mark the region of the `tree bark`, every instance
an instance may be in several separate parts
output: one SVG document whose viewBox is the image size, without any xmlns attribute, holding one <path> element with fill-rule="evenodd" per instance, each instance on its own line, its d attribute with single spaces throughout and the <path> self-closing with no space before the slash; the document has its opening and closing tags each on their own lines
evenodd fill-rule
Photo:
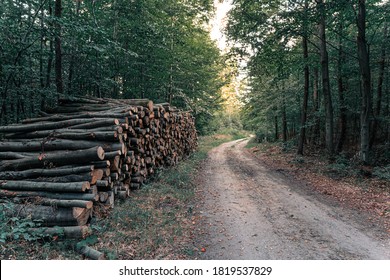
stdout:
<svg viewBox="0 0 390 280">
<path fill-rule="evenodd" d="M 104 253 L 102 253 L 88 246 L 84 245 L 77 245 L 78 248 L 77 248 L 80 253 L 86 257 L 93 260 L 104 260 L 105 258 L 105 257 Z"/>
<path fill-rule="evenodd" d="M 90 172 L 93 170 L 93 166 L 83 166 L 79 167 L 60 168 L 50 169 L 31 169 L 23 171 L 19 171 L 15 172 L 14 171 L 0 172 L 0 180 L 15 180 L 32 179 L 40 177 L 55 177 L 71 175 L 76 175 L 81 173 Z"/>
<path fill-rule="evenodd" d="M 306 129 L 307 113 L 309 93 L 309 77 L 308 54 L 308 46 L 306 24 L 305 22 L 304 29 L 304 35 L 302 39 L 302 44 L 304 64 L 305 64 L 304 69 L 304 92 L 302 109 L 301 114 L 301 120 L 300 135 L 298 140 L 298 144 L 297 155 L 303 155 L 304 148 L 304 144 L 306 137 Z M 304 10 L 305 16 L 305 21 L 307 20 L 308 0 L 305 0 L 305 12 Z"/>
<path fill-rule="evenodd" d="M 10 209 L 6 209 L 7 216 L 15 217 L 30 218 L 40 224 L 40 226 L 82 226 L 86 224 L 89 219 L 91 213 L 91 209 L 81 208 L 77 207 L 69 208 L 57 208 L 49 206 L 33 205 L 22 205 L 14 204 Z"/>
<path fill-rule="evenodd" d="M 383 88 L 385 74 L 386 64 L 386 50 L 387 46 L 388 30 L 388 26 L 386 21 L 384 29 L 384 35 L 383 33 L 384 39 L 382 45 L 381 53 L 381 57 L 379 63 L 378 85 L 377 88 L 377 97 L 375 109 L 374 116 L 375 117 L 373 121 L 371 137 L 370 142 L 370 149 L 373 146 L 376 139 L 378 127 L 379 125 L 379 119 L 380 117 L 382 104 Z"/>
<path fill-rule="evenodd" d="M 327 151 L 330 157 L 332 157 L 334 153 L 333 130 L 334 132 L 333 115 L 333 107 L 332 103 L 330 83 L 329 72 L 329 61 L 327 49 L 326 32 L 326 12 L 325 5 L 323 0 L 316 0 L 317 4 L 317 8 L 320 16 L 319 26 L 320 48 L 321 61 L 322 79 L 323 92 L 326 117 L 325 124 L 325 128 L 326 136 L 325 134 Z"/>
<path fill-rule="evenodd" d="M 33 191 L 22 191 L 8 190 L 4 190 L 0 189 L 0 197 L 7 198 L 28 198 L 41 197 L 54 199 L 65 200 L 76 200 L 93 201 L 97 201 L 98 199 L 97 195 L 96 195 L 92 193 L 55 193 L 51 192 Z"/>
<path fill-rule="evenodd" d="M 55 5 L 54 16 L 56 21 L 55 24 L 55 69 L 57 94 L 63 94 L 64 90 L 63 88 L 62 67 L 62 56 L 61 35 L 61 25 L 60 23 L 62 11 L 62 0 L 55 0 Z"/>
<path fill-rule="evenodd" d="M 92 201 L 80 200 L 73 200 L 56 199 L 37 197 L 33 197 L 31 198 L 17 198 L 13 199 L 13 203 L 24 204 L 26 203 L 30 204 L 48 206 L 68 208 L 75 207 L 90 209 L 94 206 Z"/>
<path fill-rule="evenodd" d="M 338 119 L 339 127 L 339 134 L 336 149 L 336 153 L 341 153 L 346 139 L 347 127 L 347 116 L 346 112 L 345 99 L 344 95 L 346 90 L 343 77 L 344 76 L 343 71 L 343 65 L 345 62 L 345 56 L 343 48 L 342 40 L 343 28 L 343 24 L 340 18 L 339 27 L 339 39 L 337 69 L 338 92 L 339 100 L 339 121 Z"/>
<path fill-rule="evenodd" d="M 9 181 L 11 180 L 1 183 L 0 184 L 0 189 L 12 190 L 27 191 L 37 191 L 60 192 L 84 192 L 90 188 L 90 183 L 86 181 L 86 182 L 59 183 L 47 182 L 23 181 Z"/>
<path fill-rule="evenodd" d="M 99 161 L 104 159 L 104 151 L 102 147 L 95 147 L 90 149 L 84 150 L 64 152 L 59 154 L 43 154 L 40 156 L 17 160 L 8 161 L 4 161 L 0 163 L 0 171 L 7 171 L 12 170 L 16 171 L 42 167 L 53 166 L 61 166 L 73 164 L 81 164 L 90 163 L 94 161 Z"/>
<path fill-rule="evenodd" d="M 362 99 L 360 117 L 360 123 L 361 127 L 360 136 L 360 143 L 361 161 L 365 164 L 370 164 L 370 148 L 369 144 L 370 136 L 370 120 L 372 112 L 371 103 L 371 76 L 370 61 L 368 47 L 366 37 L 366 9 L 365 0 L 359 0 L 359 10 L 357 18 L 358 32 L 357 40 L 358 52 L 359 64 L 360 72 L 362 80 Z"/>
<path fill-rule="evenodd" d="M 84 239 L 89 235 L 91 234 L 91 230 L 90 227 L 86 226 L 69 226 L 61 227 L 55 226 L 57 227 L 49 227 L 33 228 L 27 229 L 28 232 L 32 234 L 39 235 L 45 237 L 52 237 L 57 236 L 61 238 L 68 239 Z"/>
<path fill-rule="evenodd" d="M 53 40 L 54 39 L 50 38 L 49 45 L 49 54 L 47 63 L 46 76 L 46 88 L 49 88 L 51 83 L 51 72 L 53 60 Z M 48 1 L 49 8 L 49 17 L 51 18 L 53 14 L 52 10 L 52 6 L 51 1 Z M 44 98 L 42 98 L 41 105 L 41 109 L 45 108 L 45 105 Z M 48 25 L 49 26 L 49 30 L 52 31 L 53 26 L 52 25 L 51 20 Z"/>
<path fill-rule="evenodd" d="M 286 112 L 285 95 L 283 91 L 282 100 L 282 137 L 283 143 L 286 143 L 287 141 L 287 116 Z M 284 90 L 283 88 L 282 90 Z"/>
<path fill-rule="evenodd" d="M 99 125 L 105 124 L 106 125 L 119 125 L 119 120 L 111 118 L 107 119 L 100 119 L 96 118 L 94 119 L 77 119 L 67 120 L 55 122 L 46 122 L 27 124 L 23 124 L 4 126 L 0 126 L 0 133 L 18 133 L 33 132 L 39 130 L 46 130 L 59 129 L 69 127 L 75 128 L 76 125 L 83 124 L 89 124 L 93 123 L 100 122 Z"/>
</svg>

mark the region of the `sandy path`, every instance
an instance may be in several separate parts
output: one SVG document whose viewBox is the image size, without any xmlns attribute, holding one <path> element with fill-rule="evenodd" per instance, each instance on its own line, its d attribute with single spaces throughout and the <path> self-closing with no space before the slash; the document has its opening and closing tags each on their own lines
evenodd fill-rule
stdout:
<svg viewBox="0 0 390 280">
<path fill-rule="evenodd" d="M 296 182 L 291 182 L 283 175 L 270 171 L 250 155 L 248 151 L 244 148 L 247 141 L 240 140 L 226 143 L 212 150 L 203 169 L 203 177 L 200 192 L 202 203 L 200 210 L 203 219 L 202 226 L 205 234 L 198 238 L 207 250 L 203 255 L 203 259 L 390 259 L 390 241 L 388 236 L 373 225 L 368 223 L 364 215 L 341 207 L 319 194 L 315 194 Z"/>
</svg>

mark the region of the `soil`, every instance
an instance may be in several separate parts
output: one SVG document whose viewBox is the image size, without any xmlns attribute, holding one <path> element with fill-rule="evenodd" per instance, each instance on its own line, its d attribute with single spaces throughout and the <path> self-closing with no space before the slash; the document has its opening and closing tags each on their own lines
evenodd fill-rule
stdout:
<svg viewBox="0 0 390 280">
<path fill-rule="evenodd" d="M 245 148 L 248 140 L 237 140 L 222 145 L 210 151 L 208 159 L 200 172 L 201 176 L 197 193 L 199 204 L 196 209 L 196 242 L 199 248 L 200 258 L 219 260 L 224 259 L 245 260 L 272 259 L 270 260 L 286 259 L 390 259 L 390 233 L 373 218 L 371 212 L 351 207 L 330 195 L 314 189 L 308 184 L 268 167 L 264 163 L 254 156 L 252 151 Z"/>
</svg>

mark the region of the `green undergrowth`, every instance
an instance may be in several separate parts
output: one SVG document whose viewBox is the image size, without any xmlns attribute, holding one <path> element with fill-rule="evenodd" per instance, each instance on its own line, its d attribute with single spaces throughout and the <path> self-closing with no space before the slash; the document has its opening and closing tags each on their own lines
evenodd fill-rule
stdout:
<svg viewBox="0 0 390 280">
<path fill-rule="evenodd" d="M 200 137 L 198 149 L 186 159 L 173 167 L 161 169 L 140 189 L 132 191 L 130 197 L 124 201 L 115 201 L 115 208 L 108 210 L 103 207 L 96 207 L 94 217 L 91 221 L 92 235 L 82 242 L 91 247 L 105 253 L 107 259 L 192 259 L 197 252 L 191 241 L 191 229 L 193 225 L 192 217 L 194 209 L 195 189 L 197 185 L 197 172 L 211 149 L 218 146 L 222 143 L 246 137 L 245 134 L 236 133 L 233 135 L 217 134 L 210 136 Z M 0 259 L 82 259 L 81 255 L 76 252 L 76 243 L 80 240 L 62 240 L 58 237 L 42 239 L 37 236 L 25 235 L 25 227 L 32 226 L 28 221 L 15 219 L 10 220 L 0 215 L 2 232 L 6 231 L 11 234 L 13 238 L 0 240 Z"/>
</svg>

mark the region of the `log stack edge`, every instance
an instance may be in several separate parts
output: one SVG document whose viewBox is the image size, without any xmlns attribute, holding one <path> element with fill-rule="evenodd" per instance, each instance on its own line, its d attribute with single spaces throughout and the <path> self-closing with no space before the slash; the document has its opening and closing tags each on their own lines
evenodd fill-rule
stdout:
<svg viewBox="0 0 390 280">
<path fill-rule="evenodd" d="M 25 120 L 20 124 L 5 126 L 0 126 L 0 199 L 2 203 L 11 203 L 12 207 L 3 207 L 9 216 L 28 217 L 38 221 L 46 232 L 57 232 L 50 227 L 61 227 L 63 232 L 70 236 L 84 237 L 87 232 L 85 228 L 94 213 L 94 209 L 114 207 L 115 200 L 128 198 L 131 190 L 141 187 L 145 180 L 159 168 L 174 165 L 197 149 L 197 136 L 194 117 L 189 113 L 179 110 L 167 103 L 155 104 L 149 99 L 123 99 L 119 100 L 99 98 L 61 97 L 57 107 L 42 113 L 40 117 Z"/>
</svg>

